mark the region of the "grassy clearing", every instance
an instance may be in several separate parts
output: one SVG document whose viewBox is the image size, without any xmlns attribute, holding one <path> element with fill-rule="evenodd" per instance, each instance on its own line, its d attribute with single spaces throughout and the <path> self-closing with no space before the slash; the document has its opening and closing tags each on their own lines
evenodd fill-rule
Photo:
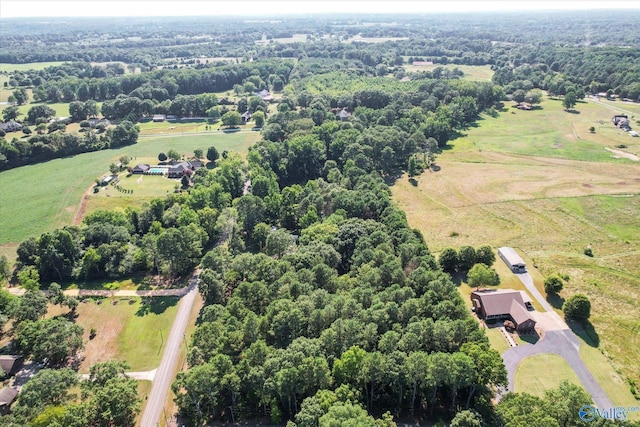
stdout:
<svg viewBox="0 0 640 427">
<path fill-rule="evenodd" d="M 133 158 L 156 158 L 159 152 L 174 149 L 181 153 L 190 154 L 197 148 L 205 150 L 213 145 L 221 152 L 225 150 L 246 153 L 249 147 L 260 138 L 259 132 L 242 131 L 234 133 L 214 132 L 206 134 L 189 134 L 173 136 L 158 136 L 141 138 L 136 145 L 115 149 L 82 154 L 62 159 L 56 159 L 42 163 L 0 172 L 0 245 L 20 242 L 31 236 L 36 236 L 45 231 L 71 224 L 80 204 L 83 193 L 92 185 L 95 179 L 108 172 L 110 163 L 117 162 L 119 157 L 125 154 Z M 107 200 L 114 200 L 113 206 L 122 206 L 130 202 L 120 197 L 112 197 Z M 108 208 L 112 205 L 106 201 L 96 203 L 100 208 Z M 157 197 L 166 194 L 166 185 L 158 189 Z M 113 193 L 118 193 L 114 189 L 110 189 Z M 132 196 L 136 196 L 135 188 Z M 149 187 L 144 191 L 150 192 Z"/>
<path fill-rule="evenodd" d="M 536 396 L 543 397 L 545 392 L 558 386 L 564 380 L 581 387 L 581 383 L 569 364 L 560 356 L 552 354 L 541 354 L 525 358 L 518 366 L 515 376 L 515 385 L 514 387 L 516 392 L 526 392 Z M 539 375 L 542 371 L 546 375 Z"/>
<path fill-rule="evenodd" d="M 141 371 L 153 369 L 159 365 L 167 338 L 177 310 L 178 299 L 174 297 L 160 297 L 152 299 L 151 304 L 143 302 L 141 298 L 129 297 L 131 298 L 110 298 L 91 300 L 86 300 L 78 306 L 77 312 L 79 316 L 75 321 L 85 329 L 85 347 L 84 354 L 85 358 L 80 367 L 80 373 L 86 373 L 94 363 L 110 360 L 124 360 L 129 364 L 132 371 Z M 96 336 L 90 340 L 89 335 L 91 328 L 96 328 Z"/>
<path fill-rule="evenodd" d="M 51 66 L 58 66 L 64 63 L 59 61 L 57 62 L 41 62 L 18 64 L 4 63 L 0 63 L 0 73 L 7 72 L 5 73 L 10 73 L 14 71 L 20 71 L 35 70 L 39 71 Z"/>
<path fill-rule="evenodd" d="M 510 348 L 510 347 L 499 328 L 496 327 L 492 328 L 485 328 L 484 330 L 489 340 L 490 346 L 501 354 Z"/>
<path fill-rule="evenodd" d="M 489 65 L 476 66 L 464 65 L 444 65 L 440 64 L 424 65 L 419 66 L 410 64 L 407 64 L 402 67 L 409 73 L 417 73 L 427 71 L 432 71 L 438 67 L 451 70 L 457 68 L 464 73 L 463 79 L 475 81 L 490 81 L 494 73 L 491 69 Z"/>
<path fill-rule="evenodd" d="M 137 382 L 138 386 L 138 395 L 141 400 L 141 405 L 139 414 L 136 418 L 135 425 L 140 425 L 142 415 L 144 412 L 147 402 L 149 396 L 151 391 L 152 385 L 151 381 L 142 380 Z"/>
<path fill-rule="evenodd" d="M 601 367 L 603 377 L 614 375 L 614 368 L 624 376 L 640 384 L 640 304 L 640 212 L 640 172 L 637 162 L 613 158 L 604 148 L 633 139 L 619 133 L 609 122 L 613 110 L 591 103 L 578 104 L 579 114 L 564 113 L 556 100 L 543 103 L 543 110 L 505 112 L 496 118 L 486 117 L 438 157 L 439 172 L 427 172 L 417 178 L 418 184 L 413 187 L 404 176 L 392 188 L 393 197 L 406 214 L 411 226 L 421 230 L 432 251 L 439 252 L 444 248 L 486 244 L 519 248 L 528 265 L 538 264 L 539 270 L 529 267 L 539 290 L 543 292 L 542 281 L 547 274 L 560 273 L 569 277 L 558 302 L 578 292 L 587 294 L 592 302 L 592 320 L 599 345 L 610 365 Z M 505 287 L 519 285 L 498 259 L 496 266 Z M 593 259 L 584 255 L 583 250 L 590 245 L 595 253 Z M 594 135 L 587 130 L 593 124 L 597 129 Z"/>
</svg>

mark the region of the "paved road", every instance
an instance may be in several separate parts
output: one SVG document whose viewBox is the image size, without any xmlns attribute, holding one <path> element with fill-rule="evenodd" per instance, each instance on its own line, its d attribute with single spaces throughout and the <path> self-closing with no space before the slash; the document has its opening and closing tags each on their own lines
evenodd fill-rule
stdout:
<svg viewBox="0 0 640 427">
<path fill-rule="evenodd" d="M 509 348 L 502 356 L 508 373 L 509 387 L 510 392 L 514 390 L 515 371 L 520 362 L 527 357 L 539 354 L 557 354 L 566 360 L 577 375 L 586 391 L 591 395 L 595 403 L 598 408 L 612 408 L 613 404 L 586 366 L 580 356 L 579 351 L 580 342 L 570 329 L 565 330 L 551 331 L 545 333 L 544 338 L 534 345 L 526 345 Z"/>
<path fill-rule="evenodd" d="M 175 370 L 181 345 L 192 307 L 194 303 L 197 291 L 197 283 L 198 277 L 196 273 L 189 286 L 186 294 L 179 304 L 178 311 L 169 335 L 162 360 L 156 371 L 148 401 L 140 423 L 140 427 L 156 427 L 160 418 L 169 388 L 173 379 L 173 374 Z"/>
<path fill-rule="evenodd" d="M 510 348 L 502 355 L 508 375 L 508 389 L 514 392 L 515 374 L 518 366 L 523 359 L 530 356 L 547 353 L 556 354 L 565 359 L 575 372 L 587 392 L 591 395 L 596 406 L 600 408 L 610 408 L 614 405 L 584 363 L 579 353 L 581 342 L 536 288 L 532 278 L 528 273 L 515 274 L 534 297 L 547 311 L 544 315 L 552 317 L 552 322 L 562 327 L 556 330 L 546 330 L 543 338 L 533 345 L 526 345 Z"/>
</svg>

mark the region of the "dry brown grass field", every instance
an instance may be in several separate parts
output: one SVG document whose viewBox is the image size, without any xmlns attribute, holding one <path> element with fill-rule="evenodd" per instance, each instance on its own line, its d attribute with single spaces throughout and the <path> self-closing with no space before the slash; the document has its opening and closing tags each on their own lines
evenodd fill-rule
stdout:
<svg viewBox="0 0 640 427">
<path fill-rule="evenodd" d="M 616 372 L 640 386 L 640 280 L 640 162 L 614 157 L 605 149 L 624 143 L 630 144 L 624 150 L 633 153 L 640 145 L 637 139 L 622 133 L 609 122 L 614 111 L 605 106 L 589 102 L 577 104 L 578 114 L 565 113 L 557 100 L 544 100 L 540 110 L 514 112 L 508 107 L 496 118 L 484 117 L 436 158 L 439 172 L 426 172 L 416 178 L 417 184 L 411 184 L 405 175 L 392 188 L 393 198 L 405 212 L 411 226 L 420 229 L 433 252 L 438 252 L 447 247 L 488 244 L 497 247 L 506 245 L 519 248 L 529 261 L 538 265 L 536 284 L 540 289 L 544 275 L 560 273 L 570 278 L 560 296 L 564 299 L 578 292 L 588 295 L 592 303 L 591 328 L 578 333 L 593 350 L 607 357 L 609 365 L 585 356 L 592 370 L 608 369 L 610 373 L 601 375 L 605 382 L 611 379 L 604 389 L 612 390 L 621 384 Z M 629 404 L 637 404 L 625 386 L 624 396 L 615 398 Z M 593 249 L 594 257 L 587 257 L 583 252 L 588 245 Z M 504 283 L 510 273 L 499 271 Z M 592 125 L 597 128 L 594 135 L 587 130 Z"/>
</svg>

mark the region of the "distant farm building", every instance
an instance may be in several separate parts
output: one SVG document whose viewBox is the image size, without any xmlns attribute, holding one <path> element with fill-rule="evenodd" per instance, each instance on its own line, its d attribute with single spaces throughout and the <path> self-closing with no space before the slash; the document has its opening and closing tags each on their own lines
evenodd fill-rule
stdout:
<svg viewBox="0 0 640 427">
<path fill-rule="evenodd" d="M 22 125 L 12 120 L 9 121 L 4 123 L 0 123 L 0 129 L 1 129 L 6 132 L 14 132 L 18 131 L 22 129 Z"/>
<path fill-rule="evenodd" d="M 153 115 L 153 122 L 164 122 L 166 119 L 167 118 L 166 115 L 162 114 L 157 114 Z"/>
<path fill-rule="evenodd" d="M 522 273 L 526 272 L 526 265 L 523 259 L 517 254 L 513 248 L 509 247 L 502 247 L 498 249 L 498 253 L 500 257 L 514 273 Z"/>
<path fill-rule="evenodd" d="M 433 62 L 431 61 L 414 61 L 413 60 L 412 65 L 417 66 L 429 66 L 433 65 Z"/>
<path fill-rule="evenodd" d="M 516 108 L 523 110 L 527 110 L 528 111 L 532 109 L 532 105 L 530 103 L 522 102 L 523 103 L 518 103 L 516 106 Z"/>
<path fill-rule="evenodd" d="M 243 123 L 245 123 L 245 124 L 251 120 L 252 114 L 251 112 L 247 110 L 241 116 Z"/>
<path fill-rule="evenodd" d="M 338 119 L 343 121 L 348 120 L 351 115 L 346 109 L 342 109 L 336 116 Z"/>
<path fill-rule="evenodd" d="M 505 320 L 512 320 L 518 333 L 529 333 L 535 330 L 536 321 L 530 316 L 531 301 L 525 292 L 516 290 L 506 289 L 494 290 L 475 291 L 471 293 L 471 298 L 473 309 L 479 317 L 489 322 Z"/>
</svg>

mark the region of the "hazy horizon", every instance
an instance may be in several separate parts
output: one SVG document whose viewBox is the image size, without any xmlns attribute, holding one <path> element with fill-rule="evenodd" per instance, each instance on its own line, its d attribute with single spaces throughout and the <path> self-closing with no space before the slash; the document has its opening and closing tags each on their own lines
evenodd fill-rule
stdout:
<svg viewBox="0 0 640 427">
<path fill-rule="evenodd" d="M 174 1 L 116 0 L 101 0 L 88 3 L 70 0 L 62 1 L 0 0 L 0 18 L 73 18 L 90 17 L 101 18 L 124 17 L 193 17 L 216 16 L 255 16 L 350 14 L 438 14 L 449 13 L 454 14 L 492 12 L 524 12 L 609 10 L 640 9 L 640 2 L 630 1 L 607 2 L 603 1 L 454 1 L 358 1 L 254 1 L 184 1 L 179 3 Z"/>
</svg>

